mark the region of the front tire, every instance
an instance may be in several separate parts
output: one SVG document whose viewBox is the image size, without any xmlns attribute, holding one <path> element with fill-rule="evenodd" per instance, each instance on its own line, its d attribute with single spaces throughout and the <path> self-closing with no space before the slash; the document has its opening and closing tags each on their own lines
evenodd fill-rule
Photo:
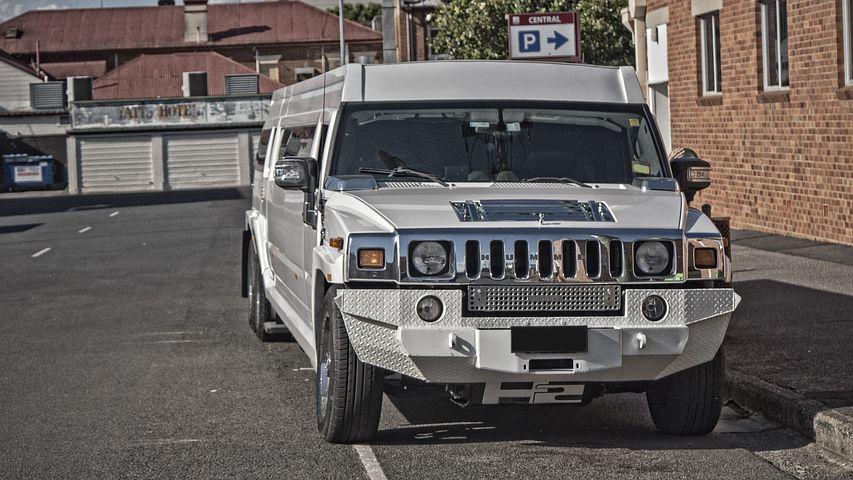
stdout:
<svg viewBox="0 0 853 480">
<path fill-rule="evenodd" d="M 722 346 L 715 357 L 710 361 L 672 375 L 656 382 L 646 390 L 646 394 L 649 411 L 656 428 L 662 433 L 674 435 L 704 435 L 712 431 L 718 422 L 721 413 L 725 364 Z"/>
<path fill-rule="evenodd" d="M 362 362 L 357 356 L 350 343 L 341 313 L 334 301 L 337 288 L 333 287 L 325 294 L 317 335 L 317 363 L 315 396 L 318 430 L 325 440 L 332 443 L 357 443 L 371 440 L 376 434 L 381 411 L 384 377 L 384 372 L 379 368 Z"/>
<path fill-rule="evenodd" d="M 255 333 L 260 340 L 265 342 L 272 340 L 272 334 L 268 333 L 264 330 L 264 324 L 273 319 L 272 309 L 265 292 L 260 264 L 254 247 L 249 246 L 248 275 L 248 283 L 247 290 L 249 301 L 249 309 L 248 320 L 250 327 Z"/>
</svg>

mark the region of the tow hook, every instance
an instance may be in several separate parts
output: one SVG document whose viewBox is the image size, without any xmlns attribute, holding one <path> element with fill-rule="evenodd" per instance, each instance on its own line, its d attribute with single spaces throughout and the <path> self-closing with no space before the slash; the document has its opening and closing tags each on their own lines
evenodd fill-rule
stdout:
<svg viewBox="0 0 853 480">
<path fill-rule="evenodd" d="M 460 406 L 465 407 L 471 403 L 471 395 L 472 391 L 471 384 L 446 384 L 446 390 L 450 395 L 451 401 Z"/>
</svg>

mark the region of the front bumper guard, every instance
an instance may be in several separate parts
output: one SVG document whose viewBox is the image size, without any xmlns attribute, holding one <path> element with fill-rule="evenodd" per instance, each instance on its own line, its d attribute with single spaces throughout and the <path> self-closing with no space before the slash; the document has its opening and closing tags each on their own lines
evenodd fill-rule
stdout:
<svg viewBox="0 0 853 480">
<path fill-rule="evenodd" d="M 633 381 L 654 380 L 708 361 L 713 358 L 723 341 L 731 314 L 741 299 L 732 289 L 627 289 L 624 293 L 624 314 L 607 316 L 553 317 L 463 317 L 462 290 L 340 289 L 336 298 L 353 347 L 362 361 L 418 379 L 440 383 L 465 383 L 514 381 L 551 378 L 584 382 Z M 589 327 L 587 352 L 574 354 L 524 354 L 510 352 L 511 326 L 558 326 L 581 325 Z M 421 322 L 414 309 L 419 299 L 427 295 L 437 296 L 445 306 L 443 317 L 433 323 Z M 660 295 L 668 305 L 666 317 L 656 322 L 648 321 L 641 312 L 642 301 L 649 295 Z M 538 371 L 531 360 L 562 359 L 561 368 Z"/>
</svg>

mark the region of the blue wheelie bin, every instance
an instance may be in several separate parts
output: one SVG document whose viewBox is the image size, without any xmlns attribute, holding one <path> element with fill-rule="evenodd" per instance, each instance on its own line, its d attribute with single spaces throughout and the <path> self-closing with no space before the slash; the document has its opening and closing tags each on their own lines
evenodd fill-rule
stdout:
<svg viewBox="0 0 853 480">
<path fill-rule="evenodd" d="M 23 154 L 12 154 L 8 155 L 3 155 L 3 190 L 45 189 L 49 187 L 53 184 L 54 157 L 49 155 L 43 155 L 35 156 Z"/>
</svg>

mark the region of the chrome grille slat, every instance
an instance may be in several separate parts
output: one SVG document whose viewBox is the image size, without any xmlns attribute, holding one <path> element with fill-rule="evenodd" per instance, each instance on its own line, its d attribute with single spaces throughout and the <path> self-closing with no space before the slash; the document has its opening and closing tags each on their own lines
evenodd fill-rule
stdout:
<svg viewBox="0 0 853 480">
<path fill-rule="evenodd" d="M 615 311 L 621 309 L 621 287 L 617 285 L 522 285 L 518 286 L 478 285 L 470 285 L 467 289 L 467 306 L 469 312 L 501 312 L 505 313 L 538 311 L 553 312 L 594 312 Z"/>
</svg>

